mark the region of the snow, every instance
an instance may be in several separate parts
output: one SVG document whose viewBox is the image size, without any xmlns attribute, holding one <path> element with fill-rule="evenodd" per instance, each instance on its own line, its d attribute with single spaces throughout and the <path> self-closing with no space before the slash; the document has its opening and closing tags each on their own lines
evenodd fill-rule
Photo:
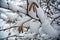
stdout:
<svg viewBox="0 0 60 40">
<path fill-rule="evenodd" d="M 44 13 L 43 9 L 40 7 L 38 8 L 37 9 L 37 14 L 42 23 L 46 20 L 47 17 Z"/>
<path fill-rule="evenodd" d="M 50 37 L 48 35 L 44 34 L 42 34 L 41 37 L 45 39 L 48 39 Z"/>
<path fill-rule="evenodd" d="M 4 21 L 2 20 L 4 19 L 0 19 L 0 22 Z"/>
<path fill-rule="evenodd" d="M 60 13 L 56 14 L 55 14 L 50 17 L 55 18 L 59 16 L 60 16 Z"/>
<path fill-rule="evenodd" d="M 2 18 L 6 20 L 8 18 L 5 14 L 1 13 L 0 17 L 1 15 L 1 19 Z"/>
<path fill-rule="evenodd" d="M 20 8 L 21 5 L 22 8 L 27 9 L 27 5 L 26 1 L 22 2 L 21 2 L 17 4 Z"/>
<path fill-rule="evenodd" d="M 36 19 L 40 19 L 36 17 L 36 13 L 32 12 L 34 11 L 29 11 L 29 13 L 28 14 L 32 17 Z"/>
<path fill-rule="evenodd" d="M 0 0 L 1 2 L 0 6 L 1 5 L 3 7 L 8 8 L 8 5 L 6 0 L 2 1 L 4 0 Z"/>
<path fill-rule="evenodd" d="M 35 34 L 35 33 L 31 34 L 26 34 L 24 35 L 26 39 L 27 38 L 33 38 Z"/>
<path fill-rule="evenodd" d="M 57 0 L 58 3 L 60 3 L 60 0 Z"/>
<path fill-rule="evenodd" d="M 60 5 L 58 5 L 58 9 L 60 9 Z"/>
<path fill-rule="evenodd" d="M 23 21 L 16 21 L 15 24 L 15 26 L 21 26 L 23 23 Z"/>
<path fill-rule="evenodd" d="M 52 37 L 54 37 L 58 36 L 58 34 L 57 30 L 54 29 L 50 24 L 50 22 L 44 13 L 44 12 L 41 8 L 37 8 L 37 10 L 41 10 L 37 12 L 39 13 L 37 13 L 39 18 L 41 19 L 42 23 L 42 30 L 47 34 Z M 52 30 L 52 31 L 51 32 L 51 30 Z"/>
<path fill-rule="evenodd" d="M 22 37 L 10 37 L 10 38 L 8 38 L 8 40 L 15 40 L 15 38 L 17 38 L 17 40 L 29 40 L 29 39 L 34 40 L 35 39 L 35 40 L 38 40 L 39 39 L 39 40 L 51 40 L 56 37 L 56 39 L 60 33 L 60 26 L 58 24 L 60 23 L 60 18 L 57 18 L 58 16 L 60 16 L 60 14 L 59 11 L 55 10 L 55 8 L 53 8 L 52 6 L 50 6 L 50 11 L 48 9 L 46 9 L 46 3 L 43 2 L 41 3 L 41 7 L 39 3 L 41 0 L 28 0 L 29 3 L 29 6 L 32 2 L 34 2 L 38 4 L 39 8 L 36 8 L 37 9 L 37 14 L 36 13 L 32 11 L 32 8 L 31 11 L 28 11 L 28 15 L 26 15 L 27 13 L 26 13 L 26 9 L 27 9 L 27 3 L 26 0 L 5 0 L 3 1 L 3 0 L 1 0 L 1 2 L 0 3 L 2 4 L 0 5 L 1 7 L 0 7 L 0 30 L 2 30 L 2 29 L 6 29 L 6 28 L 14 27 L 14 28 L 8 29 L 4 31 L 0 31 L 0 40 L 2 38 L 8 37 L 13 35 L 22 36 Z M 18 31 L 19 26 L 23 25 L 23 33 L 22 32 L 20 33 Z M 50 12 L 51 11 L 53 14 L 49 15 L 50 17 L 52 17 L 52 18 L 49 18 L 48 15 L 46 14 L 46 12 Z M 11 22 L 11 23 L 7 23 L 8 20 L 10 20 L 10 21 L 16 21 L 13 23 Z M 54 18 L 57 18 L 57 19 L 54 20 Z M 60 5 L 58 5 L 58 9 Z M 28 27 L 29 27 L 28 31 L 27 30 Z M 54 22 L 51 24 L 52 21 Z M 9 35 L 9 33 L 12 33 Z M 59 0 L 56 1 L 58 2 Z M 58 21 L 59 23 L 57 24 Z M 43 11 L 46 11 L 46 12 Z M 30 16 L 27 16 L 30 15 Z M 9 3 L 7 4 L 7 3 Z M 36 16 L 36 15 L 38 15 Z M 30 17 L 30 16 L 32 16 Z M 33 17 L 31 18 L 31 17 Z M 57 4 L 56 4 L 57 5 Z M 55 12 L 56 11 L 56 12 Z M 37 16 L 38 16 L 38 17 Z M 54 21 L 53 20 L 54 20 Z M 14 26 L 15 26 L 15 27 Z M 21 39 L 20 39 L 21 38 Z M 36 39 L 35 38 L 36 38 Z M 49 39 L 50 38 L 50 39 Z"/>
<path fill-rule="evenodd" d="M 47 34 L 52 37 L 57 37 L 58 35 L 58 31 L 53 28 L 49 23 L 50 22 L 46 20 L 46 22 L 42 24 L 42 30 Z M 51 32 L 51 30 L 52 30 L 52 31 Z"/>
<path fill-rule="evenodd" d="M 8 37 L 8 32 L 2 31 L 0 31 L 0 39 L 3 38 Z"/>
<path fill-rule="evenodd" d="M 3 28 L 3 27 L 6 22 L 5 21 L 1 21 L 3 22 L 0 22 L 0 27 Z"/>
<path fill-rule="evenodd" d="M 25 25 L 22 26 L 26 27 L 29 27 L 30 25 L 30 21 L 23 24 Z"/>
<path fill-rule="evenodd" d="M 30 29 L 32 33 L 38 33 L 38 31 L 40 26 L 40 22 L 36 21 L 33 19 L 32 21 L 31 19 L 30 25 Z M 36 22 L 33 22 L 34 21 Z"/>
<path fill-rule="evenodd" d="M 18 14 L 11 11 L 9 10 L 3 9 L 1 10 L 5 13 L 1 13 L 1 18 L 6 19 L 15 20 L 18 16 Z"/>
<path fill-rule="evenodd" d="M 31 4 L 33 2 L 37 2 L 37 0 L 29 0 L 27 1 Z"/>
<path fill-rule="evenodd" d="M 6 13 L 6 14 L 10 20 L 15 20 L 18 16 L 18 14 L 16 13 Z"/>
</svg>

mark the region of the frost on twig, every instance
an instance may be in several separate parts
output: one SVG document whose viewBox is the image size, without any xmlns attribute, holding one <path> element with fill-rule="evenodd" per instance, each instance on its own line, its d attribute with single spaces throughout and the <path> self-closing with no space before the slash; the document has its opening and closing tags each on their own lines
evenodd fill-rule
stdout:
<svg viewBox="0 0 60 40">
<path fill-rule="evenodd" d="M 53 3 L 52 5 L 52 0 L 3 0 L 5 1 L 1 0 L 0 4 L 1 2 L 0 9 L 0 39 L 2 40 L 6 39 L 7 40 L 49 40 L 50 39 L 51 40 L 55 38 L 55 40 L 58 36 L 59 34 L 60 36 L 60 26 L 59 28 L 60 22 L 60 14 L 58 10 L 59 10 L 56 5 L 56 2 L 55 4 Z"/>
</svg>

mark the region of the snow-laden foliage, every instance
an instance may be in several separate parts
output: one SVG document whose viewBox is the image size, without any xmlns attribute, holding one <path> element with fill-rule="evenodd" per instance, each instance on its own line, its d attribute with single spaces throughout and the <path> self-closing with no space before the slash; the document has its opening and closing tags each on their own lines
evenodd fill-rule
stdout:
<svg viewBox="0 0 60 40">
<path fill-rule="evenodd" d="M 60 0 L 0 0 L 0 40 L 60 40 Z"/>
</svg>

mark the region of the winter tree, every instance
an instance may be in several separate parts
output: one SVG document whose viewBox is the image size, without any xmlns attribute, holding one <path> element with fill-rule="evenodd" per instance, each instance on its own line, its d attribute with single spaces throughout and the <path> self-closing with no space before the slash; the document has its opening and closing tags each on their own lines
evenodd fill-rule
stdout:
<svg viewBox="0 0 60 40">
<path fill-rule="evenodd" d="M 60 40 L 60 0 L 0 0 L 0 40 Z"/>
</svg>

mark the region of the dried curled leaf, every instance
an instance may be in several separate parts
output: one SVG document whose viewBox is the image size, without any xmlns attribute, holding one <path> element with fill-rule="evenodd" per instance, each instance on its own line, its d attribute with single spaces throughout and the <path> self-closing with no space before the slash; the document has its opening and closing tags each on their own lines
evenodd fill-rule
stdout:
<svg viewBox="0 0 60 40">
<path fill-rule="evenodd" d="M 34 4 L 33 8 L 33 12 L 36 12 L 36 8 Z"/>
<path fill-rule="evenodd" d="M 23 25 L 21 25 L 18 29 L 19 34 L 21 31 L 23 34 Z"/>
<path fill-rule="evenodd" d="M 38 4 L 34 2 L 30 5 L 29 10 L 30 11 L 33 6 L 33 5 L 37 7 L 38 9 Z"/>
</svg>

